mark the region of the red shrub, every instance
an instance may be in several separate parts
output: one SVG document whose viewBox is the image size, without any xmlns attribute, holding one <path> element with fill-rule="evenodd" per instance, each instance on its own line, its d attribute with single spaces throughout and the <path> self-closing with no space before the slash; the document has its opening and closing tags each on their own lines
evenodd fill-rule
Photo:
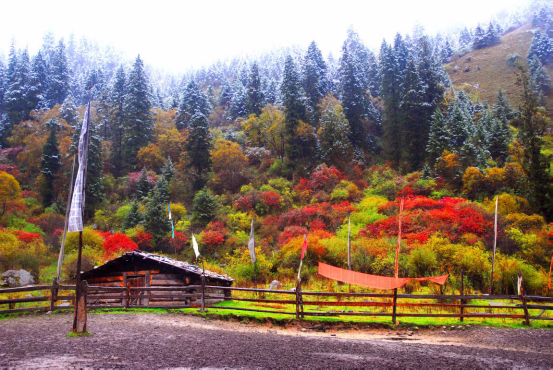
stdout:
<svg viewBox="0 0 553 370">
<path fill-rule="evenodd" d="M 259 195 L 259 197 L 262 203 L 271 208 L 275 209 L 280 207 L 281 205 L 281 196 L 273 190 L 269 190 L 271 191 L 264 192 Z"/>
<path fill-rule="evenodd" d="M 21 241 L 28 244 L 37 241 L 42 241 L 42 235 L 39 233 L 28 232 L 20 230 L 15 230 L 17 231 L 13 231 L 13 234 Z"/>
<path fill-rule="evenodd" d="M 205 231 L 201 233 L 203 243 L 207 245 L 210 250 L 214 250 L 212 249 L 216 247 L 224 244 L 225 237 L 224 234 L 218 231 Z"/>
<path fill-rule="evenodd" d="M 116 233 L 109 236 L 105 241 L 103 245 L 106 255 L 111 255 L 115 253 L 124 252 L 129 252 L 138 249 L 138 245 L 128 236 L 122 233 Z"/>
<path fill-rule="evenodd" d="M 142 231 L 138 231 L 134 237 L 133 239 L 136 243 L 138 245 L 138 249 L 142 250 L 146 250 L 153 249 L 153 247 L 151 243 L 153 236 L 152 234 Z"/>
<path fill-rule="evenodd" d="M 313 230 L 325 230 L 327 226 L 325 222 L 323 220 L 319 219 L 314 219 L 310 224 L 310 229 Z"/>
<path fill-rule="evenodd" d="M 280 246 L 282 246 L 295 237 L 307 234 L 308 232 L 307 228 L 298 226 L 288 226 L 290 227 L 286 227 L 279 237 L 278 241 Z"/>
<path fill-rule="evenodd" d="M 345 178 L 344 173 L 340 171 L 333 166 L 329 167 L 324 163 L 319 169 L 311 174 L 310 179 L 310 186 L 312 190 L 325 190 L 328 192 L 332 191 L 339 182 Z"/>
<path fill-rule="evenodd" d="M 236 210 L 244 212 L 250 211 L 254 206 L 254 197 L 251 195 L 246 195 L 239 198 L 233 202 L 233 206 Z"/>
</svg>

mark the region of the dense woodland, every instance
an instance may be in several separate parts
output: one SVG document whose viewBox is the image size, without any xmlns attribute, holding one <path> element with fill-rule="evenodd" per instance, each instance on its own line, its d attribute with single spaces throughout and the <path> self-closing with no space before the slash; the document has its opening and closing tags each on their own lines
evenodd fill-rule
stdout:
<svg viewBox="0 0 553 370">
<path fill-rule="evenodd" d="M 193 262 L 190 234 L 195 233 L 209 269 L 229 273 L 240 282 L 251 282 L 254 274 L 247 248 L 252 218 L 255 230 L 260 282 L 294 277 L 304 233 L 309 241 L 304 279 L 315 278 L 317 260 L 345 268 L 349 218 L 351 222 L 353 270 L 393 276 L 399 199 L 405 199 L 400 276 L 425 276 L 450 273 L 452 286 L 463 269 L 473 290 L 489 290 L 495 199 L 499 196 L 499 236 L 494 281 L 494 292 L 515 292 L 517 271 L 521 269 L 529 292 L 547 294 L 547 280 L 553 245 L 552 126 L 544 107 L 552 84 L 546 67 L 553 61 L 553 8 L 543 7 L 534 11 L 444 36 L 425 34 L 422 29 L 384 41 L 377 54 L 367 48 L 353 29 L 348 30 L 339 58 L 324 58 L 315 41 L 305 50 L 292 48 L 262 55 L 257 60 L 235 59 L 177 76 L 146 67 L 139 56 L 130 64 L 113 51 L 83 39 L 56 40 L 53 34 L 46 34 L 42 48 L 34 55 L 13 45 L 6 60 L 0 60 L 0 271 L 22 267 L 45 279 L 51 277 L 61 239 L 75 153 L 86 103 L 91 99 L 91 134 L 87 177 L 84 243 L 85 269 L 132 249 L 159 252 Z M 500 88 L 494 101 L 482 101 L 452 84 L 444 66 L 474 50 L 497 47 L 505 34 L 530 23 L 533 36 L 527 55 L 513 55 L 504 62 L 518 76 L 521 105 L 513 106 Z M 64 278 L 70 278 L 75 268 L 77 234 L 69 233 Z M 171 205 L 175 231 L 173 240 L 167 205 Z"/>
</svg>

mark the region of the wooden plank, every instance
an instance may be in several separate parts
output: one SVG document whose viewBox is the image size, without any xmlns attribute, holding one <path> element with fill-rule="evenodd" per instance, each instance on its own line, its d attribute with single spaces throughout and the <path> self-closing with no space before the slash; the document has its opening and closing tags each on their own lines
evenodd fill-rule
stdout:
<svg viewBox="0 0 553 370">
<path fill-rule="evenodd" d="M 151 284 L 152 277 L 150 271 L 147 271 L 145 275 L 144 286 L 145 287 L 149 287 Z M 143 304 L 141 305 L 148 306 L 149 304 L 149 297 L 144 297 L 141 302 Z"/>
<path fill-rule="evenodd" d="M 183 283 L 185 277 L 181 274 L 153 274 L 152 276 L 151 274 L 152 280 L 178 280 L 182 282 L 180 283 Z"/>
<path fill-rule="evenodd" d="M 127 274 L 125 271 L 123 274 L 123 281 L 121 286 L 125 288 L 125 292 L 128 292 L 127 275 Z M 121 300 L 121 305 L 125 306 L 127 309 L 128 305 L 128 301 L 127 301 L 124 299 Z"/>
<path fill-rule="evenodd" d="M 193 285 L 195 286 L 184 286 L 164 287 L 160 286 L 140 287 L 131 287 L 131 291 L 192 291 L 197 289 L 201 286 L 197 286 Z"/>
<path fill-rule="evenodd" d="M 5 314 L 23 312 L 33 312 L 42 311 L 47 312 L 49 309 L 49 307 L 34 307 L 30 308 L 22 308 L 16 309 L 0 310 L 0 314 Z"/>
<path fill-rule="evenodd" d="M 29 286 L 14 288 L 8 288 L 0 289 L 0 294 L 12 293 L 25 292 L 33 291 L 46 290 L 50 290 L 52 286 L 50 285 L 31 285 L 33 286 Z M 73 288 L 74 290 L 74 285 Z"/>
<path fill-rule="evenodd" d="M 0 300 L 0 305 L 3 304 L 19 303 L 30 302 L 35 302 L 50 301 L 50 296 L 44 296 L 42 297 L 20 298 L 12 299 Z"/>
<path fill-rule="evenodd" d="M 152 279 L 152 281 L 151 285 L 154 286 L 183 286 L 185 283 L 181 280 L 168 279 L 160 280 L 162 279 L 156 280 L 158 279 Z"/>
</svg>

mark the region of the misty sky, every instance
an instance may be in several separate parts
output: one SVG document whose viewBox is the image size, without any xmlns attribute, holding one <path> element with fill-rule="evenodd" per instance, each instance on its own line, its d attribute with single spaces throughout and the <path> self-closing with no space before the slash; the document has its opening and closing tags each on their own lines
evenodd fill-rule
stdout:
<svg viewBox="0 0 553 370">
<path fill-rule="evenodd" d="M 506 8 L 511 9 L 522 4 L 526 0 L 464 0 L 458 3 L 436 0 L 405 0 L 367 1 L 343 0 L 339 1 L 285 0 L 274 1 L 250 0 L 209 0 L 175 1 L 167 0 L 145 1 L 98 0 L 86 2 L 74 0 L 20 0 L 3 3 L 0 25 L 0 53 L 7 55 L 13 37 L 17 48 L 28 47 L 31 54 L 36 53 L 46 32 L 52 31 L 56 38 L 68 37 L 72 32 L 78 40 L 82 35 L 103 45 L 111 45 L 131 59 L 140 54 L 145 63 L 172 71 L 179 72 L 229 57 L 246 54 L 254 55 L 261 51 L 283 46 L 297 45 L 305 47 L 314 39 L 326 56 L 330 52 L 338 54 L 349 26 L 353 26 L 368 47 L 377 51 L 384 37 L 391 41 L 396 32 L 411 33 L 415 24 L 420 23 L 429 34 L 463 25 L 474 27 L 478 22 L 488 22 L 491 16 Z"/>
</svg>

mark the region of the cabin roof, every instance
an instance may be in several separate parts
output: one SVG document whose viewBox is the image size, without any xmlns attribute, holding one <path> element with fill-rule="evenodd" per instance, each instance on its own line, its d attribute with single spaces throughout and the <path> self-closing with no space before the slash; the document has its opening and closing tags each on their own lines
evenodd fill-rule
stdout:
<svg viewBox="0 0 553 370">
<path fill-rule="evenodd" d="M 84 279 L 97 276 L 101 274 L 101 272 L 109 272 L 126 263 L 128 263 L 132 259 L 133 263 L 138 261 L 151 263 L 182 270 L 187 273 L 191 273 L 200 276 L 204 273 L 207 278 L 222 280 L 228 282 L 233 282 L 234 280 L 229 276 L 206 270 L 205 271 L 199 266 L 180 261 L 167 257 L 137 250 L 131 252 L 127 252 L 120 256 L 105 263 L 105 264 L 83 273 L 82 278 Z"/>
</svg>

